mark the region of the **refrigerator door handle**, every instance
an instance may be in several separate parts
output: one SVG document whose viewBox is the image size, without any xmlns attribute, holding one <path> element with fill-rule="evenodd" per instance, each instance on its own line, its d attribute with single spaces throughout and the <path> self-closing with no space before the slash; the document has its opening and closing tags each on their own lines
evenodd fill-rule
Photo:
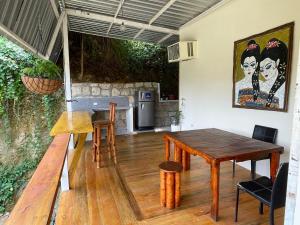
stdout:
<svg viewBox="0 0 300 225">
<path fill-rule="evenodd" d="M 145 109 L 144 108 L 144 104 L 141 104 L 141 110 Z"/>
</svg>

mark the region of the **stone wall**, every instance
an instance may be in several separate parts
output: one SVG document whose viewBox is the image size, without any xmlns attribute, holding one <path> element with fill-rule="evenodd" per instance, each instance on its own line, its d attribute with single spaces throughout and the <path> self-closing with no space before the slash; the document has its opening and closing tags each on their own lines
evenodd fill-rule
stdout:
<svg viewBox="0 0 300 225">
<path fill-rule="evenodd" d="M 178 101 L 173 101 L 159 102 L 158 89 L 158 83 L 150 82 L 138 82 L 134 83 L 79 83 L 72 83 L 72 97 L 98 97 L 127 96 L 129 97 L 129 102 L 134 104 L 134 97 L 136 92 L 140 90 L 151 90 L 156 92 L 155 122 L 155 127 L 165 127 L 170 126 L 171 122 L 170 117 L 174 115 L 176 110 L 178 110 Z M 118 111 L 116 115 L 117 127 L 117 133 L 126 133 L 126 111 Z"/>
</svg>

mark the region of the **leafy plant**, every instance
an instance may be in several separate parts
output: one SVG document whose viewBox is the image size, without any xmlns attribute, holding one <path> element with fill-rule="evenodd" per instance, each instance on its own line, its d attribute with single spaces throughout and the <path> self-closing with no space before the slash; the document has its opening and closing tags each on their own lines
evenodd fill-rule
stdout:
<svg viewBox="0 0 300 225">
<path fill-rule="evenodd" d="M 49 131 L 57 117 L 63 109 L 62 105 L 63 101 L 63 92 L 59 91 L 54 94 L 45 96 L 36 95 L 26 90 L 21 80 L 24 68 L 39 66 L 39 71 L 46 70 L 52 74 L 58 74 L 56 66 L 53 66 L 51 62 L 43 62 L 34 55 L 25 51 L 5 38 L 0 36 L 0 131 L 0 214 L 10 209 L 16 199 L 15 196 L 24 185 L 38 164 L 49 144 L 52 138 L 49 135 Z"/>
<path fill-rule="evenodd" d="M 171 117 L 171 123 L 174 125 L 179 125 L 181 120 L 183 117 L 182 111 L 178 110 L 179 111 L 176 111 L 174 116 Z"/>
<path fill-rule="evenodd" d="M 35 62 L 31 67 L 27 67 L 22 70 L 23 73 L 28 76 L 33 77 L 37 77 L 51 79 L 62 79 L 62 70 L 57 65 L 52 62 L 48 60 L 37 59 Z"/>
</svg>

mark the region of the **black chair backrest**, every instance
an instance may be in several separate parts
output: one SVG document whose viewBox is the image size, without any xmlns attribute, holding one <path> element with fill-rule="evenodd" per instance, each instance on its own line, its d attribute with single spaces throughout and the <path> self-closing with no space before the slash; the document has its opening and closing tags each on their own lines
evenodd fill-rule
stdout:
<svg viewBox="0 0 300 225">
<path fill-rule="evenodd" d="M 279 208 L 285 206 L 286 196 L 287 187 L 288 169 L 289 163 L 286 162 L 281 164 L 279 169 L 275 180 L 273 185 L 271 199 L 271 207 L 275 208 L 273 209 Z"/>
<path fill-rule="evenodd" d="M 255 125 L 253 133 L 252 138 L 255 139 L 267 142 L 272 143 L 274 144 L 275 142 L 278 130 L 274 128 L 267 127 L 258 125 Z"/>
</svg>

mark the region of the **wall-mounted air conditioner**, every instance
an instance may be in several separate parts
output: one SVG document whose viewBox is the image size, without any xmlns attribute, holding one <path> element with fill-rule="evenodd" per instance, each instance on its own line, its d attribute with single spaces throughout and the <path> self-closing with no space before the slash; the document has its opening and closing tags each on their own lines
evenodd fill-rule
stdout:
<svg viewBox="0 0 300 225">
<path fill-rule="evenodd" d="M 182 42 L 178 42 L 167 47 L 168 53 L 168 61 L 169 63 L 187 60 L 195 58 L 197 58 L 198 54 L 197 41 L 180 41 Z"/>
</svg>

